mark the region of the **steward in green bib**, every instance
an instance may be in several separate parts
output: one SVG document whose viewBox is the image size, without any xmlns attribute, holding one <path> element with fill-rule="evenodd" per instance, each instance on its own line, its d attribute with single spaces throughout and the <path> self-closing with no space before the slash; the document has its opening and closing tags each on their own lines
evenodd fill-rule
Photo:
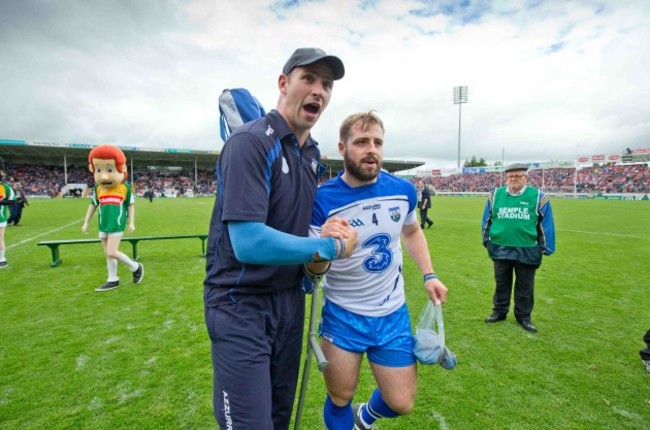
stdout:
<svg viewBox="0 0 650 430">
<path fill-rule="evenodd" d="M 488 197 L 482 221 L 483 245 L 487 248 L 488 254 L 494 265 L 495 291 L 493 298 L 493 313 L 484 321 L 491 323 L 505 320 L 509 310 L 514 281 L 514 314 L 517 321 L 526 330 L 533 333 L 537 331 L 530 320 L 534 304 L 534 282 L 535 272 L 542 262 L 542 255 L 551 255 L 555 250 L 555 241 L 554 222 L 549 197 L 536 188 L 526 185 L 528 166 L 516 162 L 505 169 L 507 186 L 498 188 Z"/>
</svg>

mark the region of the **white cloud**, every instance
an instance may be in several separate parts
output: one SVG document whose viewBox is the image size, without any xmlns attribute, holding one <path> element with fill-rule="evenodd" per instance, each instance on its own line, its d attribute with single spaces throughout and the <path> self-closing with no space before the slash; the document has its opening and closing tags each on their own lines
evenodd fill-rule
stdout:
<svg viewBox="0 0 650 430">
<path fill-rule="evenodd" d="M 507 161 L 574 159 L 576 153 L 619 152 L 625 148 L 650 148 L 650 87 L 645 82 L 650 65 L 650 4 L 643 0 L 607 3 L 543 1 L 522 7 L 520 2 L 480 1 L 466 4 L 392 0 L 376 1 L 212 1 L 64 2 L 55 6 L 36 0 L 4 3 L 0 42 L 3 65 L 2 91 L 7 101 L 0 106 L 0 138 L 170 147 L 204 149 L 219 148 L 216 99 L 223 88 L 247 86 L 269 110 L 277 101 L 277 77 L 284 62 L 297 46 L 318 46 L 344 59 L 346 78 L 336 82 L 331 104 L 313 132 L 325 154 L 336 156 L 338 124 L 348 113 L 376 108 L 387 126 L 386 157 L 425 161 L 440 167 L 456 165 L 458 137 L 458 106 L 452 103 L 453 86 L 468 85 L 470 102 L 462 106 L 461 140 L 462 160 L 474 156 L 497 162 L 504 152 Z"/>
</svg>

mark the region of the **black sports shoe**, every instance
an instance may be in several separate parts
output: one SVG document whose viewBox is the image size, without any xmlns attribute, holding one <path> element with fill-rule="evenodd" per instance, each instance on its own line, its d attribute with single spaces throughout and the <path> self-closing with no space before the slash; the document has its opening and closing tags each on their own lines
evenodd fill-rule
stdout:
<svg viewBox="0 0 650 430">
<path fill-rule="evenodd" d="M 354 425 L 353 430 L 372 430 L 372 426 L 368 427 L 367 427 L 362 423 L 360 413 L 361 407 L 366 404 L 355 404 L 354 406 L 353 404 Z"/>
<path fill-rule="evenodd" d="M 117 288 L 119 285 L 119 281 L 107 281 L 107 282 L 100 286 L 95 289 L 96 292 L 100 292 L 107 291 Z"/>
<path fill-rule="evenodd" d="M 7 261 L 4 261 L 0 262 L 0 269 L 4 269 L 5 268 L 8 266 L 8 262 Z"/>
<path fill-rule="evenodd" d="M 501 321 L 503 321 L 506 319 L 506 315 L 502 315 L 497 313 L 491 313 L 493 314 L 486 318 L 485 317 L 485 322 L 488 323 L 493 323 Z"/>
<path fill-rule="evenodd" d="M 519 324 L 527 331 L 531 333 L 536 333 L 537 331 L 536 327 L 529 321 L 518 321 Z"/>
<path fill-rule="evenodd" d="M 133 283 L 135 284 L 139 284 L 142 280 L 144 273 L 144 269 L 142 264 L 138 262 L 138 267 L 133 273 Z"/>
</svg>

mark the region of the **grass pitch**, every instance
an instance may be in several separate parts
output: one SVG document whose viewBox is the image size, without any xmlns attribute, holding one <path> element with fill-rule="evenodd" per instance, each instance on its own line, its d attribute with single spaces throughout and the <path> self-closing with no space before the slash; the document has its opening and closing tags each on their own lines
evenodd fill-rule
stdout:
<svg viewBox="0 0 650 430">
<path fill-rule="evenodd" d="M 444 309 L 447 344 L 458 355 L 459 365 L 452 371 L 420 365 L 418 398 L 412 415 L 376 423 L 377 429 L 650 429 L 650 379 L 641 365 L 638 350 L 643 347 L 642 336 L 650 326 L 650 287 L 647 275 L 650 250 L 650 201 L 552 200 L 557 230 L 557 254 L 545 259 L 536 277 L 536 304 L 532 319 L 540 333 L 530 335 L 517 325 L 511 313 L 505 322 L 487 326 L 482 319 L 490 314 L 493 284 L 491 263 L 481 245 L 480 228 L 484 199 L 435 197 L 431 213 L 436 225 L 425 231 L 436 270 L 451 291 Z M 86 199 L 33 200 L 23 213 L 23 227 L 8 227 L 6 233 L 8 267 L 0 272 L 0 429 L 217 429 L 211 411 L 211 370 L 209 342 L 203 323 L 202 284 L 205 263 L 198 240 L 140 242 L 139 253 L 146 272 L 142 284 L 134 286 L 127 268 L 120 263 L 121 287 L 103 294 L 92 291 L 106 279 L 105 262 L 100 244 L 61 246 L 62 266 L 50 269 L 50 249 L 35 246 L 39 240 L 81 238 L 80 228 L 88 203 Z M 207 232 L 213 198 L 137 200 L 135 235 L 195 234 Z M 321 416 L 325 390 L 314 361 L 303 419 L 303 429 L 324 429 Z M 414 325 L 426 299 L 419 271 L 407 257 L 404 270 L 409 304 Z M 365 401 L 375 386 L 366 364 L 355 401 Z M 96 217 L 88 237 L 97 237 Z M 124 243 L 121 250 L 130 255 L 131 247 Z"/>
</svg>

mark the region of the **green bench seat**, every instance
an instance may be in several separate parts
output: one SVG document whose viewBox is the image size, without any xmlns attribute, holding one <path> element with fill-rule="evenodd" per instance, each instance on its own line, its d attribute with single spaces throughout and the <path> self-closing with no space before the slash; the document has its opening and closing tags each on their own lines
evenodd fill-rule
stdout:
<svg viewBox="0 0 650 430">
<path fill-rule="evenodd" d="M 133 250 L 133 259 L 137 261 L 139 258 L 138 250 L 137 246 L 140 241 L 163 240 L 181 239 L 192 238 L 197 238 L 201 240 L 202 251 L 201 255 L 206 256 L 206 242 L 208 235 L 206 234 L 194 234 L 192 235 L 178 235 L 156 236 L 148 236 L 134 237 L 124 236 L 121 238 L 121 242 L 127 242 L 131 243 Z M 69 245 L 95 243 L 101 243 L 101 239 L 97 238 L 92 239 L 79 239 L 42 241 L 37 243 L 38 246 L 45 246 L 49 247 L 51 251 L 52 261 L 49 265 L 54 268 L 62 263 L 59 249 L 61 245 Z"/>
</svg>

